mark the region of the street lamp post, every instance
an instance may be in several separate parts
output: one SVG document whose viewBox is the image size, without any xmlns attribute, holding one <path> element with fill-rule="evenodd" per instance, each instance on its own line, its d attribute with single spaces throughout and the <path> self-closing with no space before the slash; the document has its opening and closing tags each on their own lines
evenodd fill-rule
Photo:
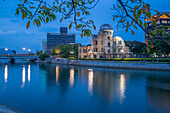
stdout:
<svg viewBox="0 0 170 113">
<path fill-rule="evenodd" d="M 7 53 L 8 49 L 9 48 L 5 48 L 6 54 L 9 54 Z"/>
<path fill-rule="evenodd" d="M 26 48 L 23 48 L 23 51 L 25 55 L 25 52 Z"/>
<path fill-rule="evenodd" d="M 29 52 L 28 54 L 30 53 L 31 49 L 28 49 L 28 53 Z"/>
</svg>

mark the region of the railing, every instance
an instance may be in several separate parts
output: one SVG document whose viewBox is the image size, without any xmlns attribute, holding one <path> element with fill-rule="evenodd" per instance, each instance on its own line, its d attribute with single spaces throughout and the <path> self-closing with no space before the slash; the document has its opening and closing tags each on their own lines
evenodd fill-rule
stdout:
<svg viewBox="0 0 170 113">
<path fill-rule="evenodd" d="M 18 54 L 16 55 L 0 55 L 0 57 L 39 57 L 36 55 L 32 55 L 22 54 Z"/>
</svg>

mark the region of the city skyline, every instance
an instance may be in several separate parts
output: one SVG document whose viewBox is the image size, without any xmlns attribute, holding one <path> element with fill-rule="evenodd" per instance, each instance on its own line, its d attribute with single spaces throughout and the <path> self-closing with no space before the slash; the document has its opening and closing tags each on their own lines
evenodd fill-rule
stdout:
<svg viewBox="0 0 170 113">
<path fill-rule="evenodd" d="M 31 49 L 31 51 L 35 52 L 35 50 L 41 50 L 42 46 L 41 44 L 42 40 L 42 39 L 46 39 L 47 35 L 47 33 L 59 33 L 59 29 L 63 26 L 68 27 L 69 24 L 67 20 L 63 20 L 62 24 L 59 21 L 59 16 L 57 20 L 57 21 L 46 24 L 41 24 L 43 25 L 38 28 L 36 26 L 32 26 L 28 29 L 26 29 L 26 20 L 22 20 L 20 16 L 15 16 L 15 10 L 17 5 L 17 1 L 15 1 L 9 0 L 4 2 L 0 1 L 1 12 L 0 13 L 1 17 L 0 18 L 0 22 L 1 26 L 0 27 L 0 48 L 8 48 L 16 50 L 18 52 L 22 52 L 22 48 Z M 108 0 L 104 0 L 106 1 L 99 1 L 98 5 L 93 9 L 90 11 L 91 15 L 87 18 L 94 20 L 97 29 L 92 31 L 93 34 L 97 34 L 98 30 L 101 25 L 106 23 L 111 25 L 113 27 L 114 31 L 114 36 L 120 36 L 125 40 L 133 40 L 142 41 L 142 43 L 145 39 L 145 35 L 143 31 L 139 28 L 138 30 L 135 30 L 135 35 L 133 36 L 130 32 L 126 33 L 124 29 L 121 29 L 117 30 L 116 27 L 117 21 L 113 22 L 112 18 L 112 14 L 115 12 L 109 9 L 112 8 L 112 4 L 116 1 Z M 147 2 L 151 4 L 152 9 L 157 9 L 160 11 L 167 11 L 169 6 L 168 5 L 170 1 L 164 0 L 160 3 L 159 0 L 156 0 L 152 1 L 146 0 Z M 91 41 L 91 37 L 86 38 L 88 37 L 81 38 L 80 33 L 81 32 L 77 31 L 73 28 L 68 32 L 71 33 L 75 33 L 76 35 L 76 43 L 81 43 L 84 45 L 89 44 Z M 96 12 L 100 12 L 101 13 L 96 13 Z"/>
</svg>

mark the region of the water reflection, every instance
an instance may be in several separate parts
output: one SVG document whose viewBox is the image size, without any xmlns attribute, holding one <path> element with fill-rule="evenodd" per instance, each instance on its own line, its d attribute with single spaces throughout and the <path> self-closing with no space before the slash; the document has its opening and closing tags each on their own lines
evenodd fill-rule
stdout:
<svg viewBox="0 0 170 113">
<path fill-rule="evenodd" d="M 69 82 L 71 88 L 74 84 L 74 69 L 70 69 L 70 77 Z"/>
<path fill-rule="evenodd" d="M 93 94 L 93 80 L 94 74 L 92 69 L 88 69 L 89 73 L 88 71 L 88 90 L 90 94 Z"/>
<path fill-rule="evenodd" d="M 59 73 L 59 66 L 56 66 L 56 85 L 58 83 Z"/>
<path fill-rule="evenodd" d="M 25 65 L 23 65 L 22 74 L 22 83 L 21 87 L 23 88 L 25 84 L 25 76 L 26 78 L 25 72 L 26 74 L 25 69 Z"/>
<path fill-rule="evenodd" d="M 122 103 L 124 98 L 125 98 L 125 91 L 126 85 L 125 80 L 125 76 L 126 75 L 122 74 L 120 76 L 120 103 Z"/>
<path fill-rule="evenodd" d="M 7 83 L 8 75 L 8 65 L 5 65 L 5 72 L 4 73 L 5 83 Z"/>
<path fill-rule="evenodd" d="M 170 76 L 167 74 L 168 75 L 162 74 L 161 75 L 156 73 L 154 74 L 149 74 L 147 77 L 147 93 L 148 103 L 151 108 L 152 109 L 156 110 L 158 112 L 167 113 L 165 112 L 170 111 Z"/>
<path fill-rule="evenodd" d="M 168 113 L 170 110 L 170 81 L 169 72 L 158 72 L 158 74 L 155 72 L 135 70 L 112 69 L 108 69 L 88 67 L 72 66 L 65 65 L 45 64 L 32 64 L 28 65 L 24 64 L 22 67 L 14 64 L 3 67 L 0 67 L 1 68 L 6 71 L 2 71 L 2 81 L 0 85 L 0 101 L 4 102 L 11 106 L 17 105 L 22 107 L 17 107 L 27 113 L 32 111 L 30 110 L 36 110 L 35 113 L 41 113 L 45 111 L 51 113 L 56 112 L 56 106 L 58 106 L 57 111 L 60 112 L 71 112 L 75 113 L 84 110 L 83 112 L 87 112 L 94 113 L 92 112 L 110 113 L 117 112 L 122 113 L 126 112 L 130 113 L 135 112 L 133 113 L 157 112 Z M 84 105 L 88 105 L 89 109 L 84 109 Z M 31 85 L 27 85 L 27 78 Z M 17 82 L 21 85 L 22 89 L 18 86 Z M 4 88 L 3 89 L 2 85 L 9 86 Z M 35 105 L 36 106 L 41 109 L 35 109 Z M 21 83 L 21 74 L 22 76 L 22 86 Z M 6 85 L 4 81 L 9 82 Z M 77 105 L 77 108 L 73 107 Z M 23 93 L 21 95 L 18 93 Z M 18 94 L 17 98 L 15 98 Z"/>
<path fill-rule="evenodd" d="M 31 74 L 30 63 L 28 66 L 28 82 L 30 82 L 31 78 Z"/>
</svg>

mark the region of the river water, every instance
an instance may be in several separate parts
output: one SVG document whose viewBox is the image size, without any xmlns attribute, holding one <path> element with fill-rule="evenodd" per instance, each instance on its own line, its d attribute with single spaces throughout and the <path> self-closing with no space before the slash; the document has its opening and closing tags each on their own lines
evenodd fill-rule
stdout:
<svg viewBox="0 0 170 113">
<path fill-rule="evenodd" d="M 122 69 L 100 68 L 62 65 L 50 64 L 0 64 L 0 103 L 4 104 L 17 109 L 26 113 L 114 113 L 170 113 L 170 72 L 160 71 L 129 70 Z"/>
</svg>

